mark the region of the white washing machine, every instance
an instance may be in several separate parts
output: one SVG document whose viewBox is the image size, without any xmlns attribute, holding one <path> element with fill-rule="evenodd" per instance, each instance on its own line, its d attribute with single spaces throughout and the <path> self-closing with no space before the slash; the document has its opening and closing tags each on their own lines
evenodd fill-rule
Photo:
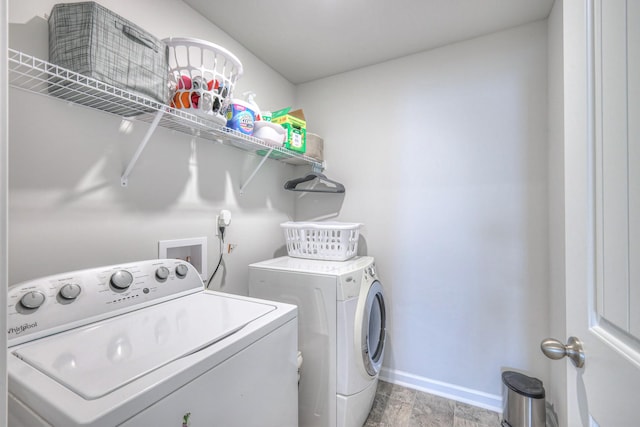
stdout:
<svg viewBox="0 0 640 427">
<path fill-rule="evenodd" d="M 217 425 L 267 427 L 297 426 L 297 309 L 291 305 L 207 291 L 203 290 L 201 278 L 193 266 L 178 260 L 154 260 L 66 273 L 10 286 L 8 296 L 8 353 L 9 425 L 13 427 L 72 426 L 142 426 L 193 427 Z"/>
<path fill-rule="evenodd" d="M 299 387 L 299 423 L 301 427 L 361 427 L 365 422 L 374 400 L 379 372 L 383 359 L 385 339 L 385 307 L 382 287 L 377 275 L 373 257 L 357 257 L 344 262 L 311 260 L 288 257 L 283 257 L 249 265 L 249 291 L 251 296 L 298 305 L 299 346 L 303 358 Z"/>
</svg>

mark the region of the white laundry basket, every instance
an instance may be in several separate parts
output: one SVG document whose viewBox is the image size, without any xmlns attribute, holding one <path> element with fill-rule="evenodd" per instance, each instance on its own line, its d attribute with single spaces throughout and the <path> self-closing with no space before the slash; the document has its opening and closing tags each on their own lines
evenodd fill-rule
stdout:
<svg viewBox="0 0 640 427">
<path fill-rule="evenodd" d="M 172 37 L 163 40 L 168 47 L 169 82 L 174 94 L 170 106 L 190 113 L 199 115 L 222 124 L 226 123 L 225 113 L 231 99 L 236 82 L 243 73 L 242 65 L 236 56 L 224 48 L 207 41 L 190 38 L 180 38 Z"/>
<path fill-rule="evenodd" d="M 332 222 L 296 222 L 291 221 L 280 224 L 284 231 L 288 255 L 292 257 L 311 259 L 339 261 L 345 261 L 355 256 L 357 252 L 360 223 Z"/>
</svg>

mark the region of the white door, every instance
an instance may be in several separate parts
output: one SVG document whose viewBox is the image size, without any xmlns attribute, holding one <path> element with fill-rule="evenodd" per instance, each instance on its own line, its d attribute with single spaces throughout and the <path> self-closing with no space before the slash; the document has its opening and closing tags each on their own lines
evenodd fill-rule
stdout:
<svg viewBox="0 0 640 427">
<path fill-rule="evenodd" d="M 8 77 L 7 73 L 8 25 L 8 2 L 4 1 L 0 5 L 0 113 L 0 158 L 0 170 L 3 174 L 0 178 L 0 290 L 8 288 L 8 278 L 7 267 L 8 263 L 7 246 L 8 210 L 8 185 L 7 181 L 8 151 Z M 7 419 L 7 395 L 6 350 L 7 337 L 3 333 L 0 339 L 0 348 L 3 352 L 0 356 L 0 425 L 6 425 Z M 6 314 L 6 292 L 0 292 L 0 314 L 0 331 L 5 331 L 7 323 Z"/>
<path fill-rule="evenodd" d="M 640 105 L 640 0 L 565 0 L 563 7 L 564 36 L 565 132 L 565 194 L 567 334 L 581 339 L 586 357 L 584 368 L 567 367 L 568 426 L 640 427 Z"/>
</svg>

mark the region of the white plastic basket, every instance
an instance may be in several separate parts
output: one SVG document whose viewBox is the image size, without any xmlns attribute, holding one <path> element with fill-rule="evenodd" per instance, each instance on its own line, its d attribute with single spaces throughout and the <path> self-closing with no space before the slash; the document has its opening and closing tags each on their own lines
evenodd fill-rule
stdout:
<svg viewBox="0 0 640 427">
<path fill-rule="evenodd" d="M 180 38 L 172 37 L 163 40 L 169 48 L 168 62 L 169 66 L 169 83 L 173 94 L 170 107 L 180 109 L 216 121 L 222 125 L 226 124 L 225 112 L 230 102 L 236 82 L 243 73 L 242 65 L 236 56 L 224 48 L 207 41 L 190 38 Z"/>
<path fill-rule="evenodd" d="M 348 260 L 356 255 L 360 228 L 362 224 L 356 223 L 334 222 L 294 222 L 290 221 L 280 224 L 284 231 L 288 255 L 292 257 L 323 260 L 340 261 Z"/>
</svg>

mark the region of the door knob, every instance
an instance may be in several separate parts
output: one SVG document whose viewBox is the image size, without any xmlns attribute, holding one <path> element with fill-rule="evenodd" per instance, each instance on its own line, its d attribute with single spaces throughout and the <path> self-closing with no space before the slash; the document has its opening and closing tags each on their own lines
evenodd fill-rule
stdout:
<svg viewBox="0 0 640 427">
<path fill-rule="evenodd" d="M 555 360 L 561 359 L 566 356 L 568 357 L 577 368 L 583 368 L 585 361 L 585 356 L 582 345 L 579 339 L 573 336 L 568 339 L 566 346 L 558 340 L 550 338 L 544 339 L 541 343 L 541 351 L 549 358 Z"/>
</svg>

